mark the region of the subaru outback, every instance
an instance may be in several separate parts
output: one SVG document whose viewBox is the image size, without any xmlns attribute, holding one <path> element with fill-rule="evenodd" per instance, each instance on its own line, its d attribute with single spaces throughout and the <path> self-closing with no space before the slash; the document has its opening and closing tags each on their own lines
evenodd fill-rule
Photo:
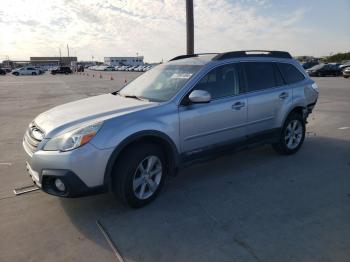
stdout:
<svg viewBox="0 0 350 262">
<path fill-rule="evenodd" d="M 167 175 L 174 175 L 180 167 L 225 153 L 240 150 L 248 147 L 269 143 L 278 153 L 290 155 L 297 152 L 303 144 L 308 114 L 312 112 L 318 97 L 318 87 L 301 66 L 288 52 L 276 51 L 236 51 L 223 53 L 185 55 L 176 57 L 166 63 L 157 66 L 140 76 L 118 91 L 84 99 L 58 106 L 37 116 L 30 124 L 24 136 L 23 143 L 26 154 L 26 167 L 31 178 L 37 186 L 47 193 L 63 197 L 76 197 L 104 192 L 111 190 L 125 203 L 134 208 L 143 206 L 154 200 L 160 191 Z"/>
</svg>

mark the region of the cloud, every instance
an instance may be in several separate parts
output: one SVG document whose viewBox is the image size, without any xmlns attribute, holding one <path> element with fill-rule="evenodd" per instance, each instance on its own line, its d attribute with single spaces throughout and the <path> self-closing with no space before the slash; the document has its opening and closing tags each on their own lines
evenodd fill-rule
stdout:
<svg viewBox="0 0 350 262">
<path fill-rule="evenodd" d="M 12 0 L 0 8 L 0 59 L 7 54 L 14 58 L 23 59 L 33 56 L 46 56 L 57 55 L 59 47 L 64 48 L 68 42 L 72 50 L 71 54 L 76 54 L 81 59 L 90 59 L 92 54 L 95 58 L 101 59 L 105 56 L 134 55 L 138 53 L 145 56 L 146 61 L 158 61 L 163 58 L 167 59 L 185 52 L 186 48 L 185 0 L 146 0 L 142 1 L 134 0 L 108 0 L 104 1 L 88 0 L 65 1 L 61 0 L 44 1 L 34 0 Z M 196 0 L 194 8 L 195 15 L 195 51 L 200 52 L 211 52 L 244 49 L 278 49 L 289 50 L 293 53 L 306 51 L 300 39 L 303 34 L 307 34 L 308 29 L 299 25 L 307 12 L 303 9 L 296 9 L 286 13 L 271 15 L 267 15 L 262 12 L 271 2 L 267 0 L 242 0 L 238 1 L 218 0 Z"/>
</svg>

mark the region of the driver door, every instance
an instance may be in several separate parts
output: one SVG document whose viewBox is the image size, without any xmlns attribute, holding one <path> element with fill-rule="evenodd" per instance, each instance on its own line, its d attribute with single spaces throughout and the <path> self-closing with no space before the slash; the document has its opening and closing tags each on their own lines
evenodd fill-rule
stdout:
<svg viewBox="0 0 350 262">
<path fill-rule="evenodd" d="M 212 70 L 196 84 L 192 90 L 204 90 L 210 93 L 212 100 L 208 103 L 185 103 L 179 107 L 180 132 L 181 146 L 182 153 L 189 155 L 209 149 L 245 138 L 246 132 L 247 110 L 247 100 L 240 87 L 239 80 L 239 64 L 230 64 L 217 67 Z M 185 98 L 188 102 L 188 94 Z"/>
</svg>

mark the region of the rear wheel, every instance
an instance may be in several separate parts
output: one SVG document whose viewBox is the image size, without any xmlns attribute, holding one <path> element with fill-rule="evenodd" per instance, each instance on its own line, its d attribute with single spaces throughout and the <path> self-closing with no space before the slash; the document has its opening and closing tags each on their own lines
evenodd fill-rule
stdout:
<svg viewBox="0 0 350 262">
<path fill-rule="evenodd" d="M 305 137 L 305 122 L 301 114 L 295 113 L 291 113 L 285 122 L 282 128 L 279 139 L 277 143 L 272 144 L 273 148 L 279 153 L 288 155 L 296 153 L 302 145 Z"/>
<path fill-rule="evenodd" d="M 148 204 L 156 198 L 160 191 L 167 171 L 165 158 L 161 149 L 155 145 L 146 143 L 132 145 L 126 149 L 122 156 L 118 159 L 113 171 L 112 178 L 112 188 L 116 195 L 126 204 L 134 208 L 138 208 Z"/>
<path fill-rule="evenodd" d="M 32 72 L 32 75 L 37 75 L 36 72 Z"/>
</svg>

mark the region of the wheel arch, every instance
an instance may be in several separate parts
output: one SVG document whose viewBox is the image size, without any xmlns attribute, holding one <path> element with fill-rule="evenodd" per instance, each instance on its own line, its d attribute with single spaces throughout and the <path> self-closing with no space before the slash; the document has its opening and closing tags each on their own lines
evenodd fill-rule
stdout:
<svg viewBox="0 0 350 262">
<path fill-rule="evenodd" d="M 113 168 L 118 159 L 128 147 L 137 143 L 147 142 L 151 142 L 157 145 L 160 145 L 166 156 L 167 161 L 169 166 L 170 175 L 175 175 L 177 168 L 179 165 L 179 159 L 180 159 L 178 150 L 175 144 L 169 136 L 159 131 L 153 130 L 149 130 L 145 131 L 141 131 L 131 135 L 124 139 L 114 150 L 108 160 L 104 175 L 104 185 L 106 188 L 110 188 Z"/>
<path fill-rule="evenodd" d="M 303 118 L 305 120 L 306 120 L 307 114 L 307 107 L 302 105 L 297 105 L 295 106 L 290 108 L 286 115 L 285 115 L 283 120 L 282 122 L 282 126 L 283 126 L 286 120 L 292 113 L 296 113 L 300 114 Z"/>
</svg>

